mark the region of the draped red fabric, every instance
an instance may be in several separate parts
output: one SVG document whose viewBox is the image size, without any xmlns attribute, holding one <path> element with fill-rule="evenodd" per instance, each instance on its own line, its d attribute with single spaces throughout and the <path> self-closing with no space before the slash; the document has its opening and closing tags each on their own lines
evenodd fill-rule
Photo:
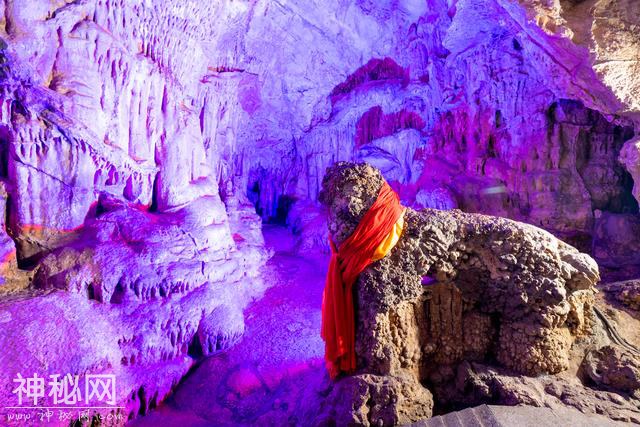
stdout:
<svg viewBox="0 0 640 427">
<path fill-rule="evenodd" d="M 358 276 L 371 262 L 376 249 L 388 235 L 403 212 L 403 208 L 397 195 L 385 181 L 375 202 L 366 213 L 352 234 L 337 249 L 330 238 L 332 253 L 323 295 L 321 335 L 325 342 L 325 362 L 331 378 L 335 378 L 342 372 L 348 373 L 354 371 L 356 366 L 355 353 L 355 322 L 352 287 Z"/>
</svg>

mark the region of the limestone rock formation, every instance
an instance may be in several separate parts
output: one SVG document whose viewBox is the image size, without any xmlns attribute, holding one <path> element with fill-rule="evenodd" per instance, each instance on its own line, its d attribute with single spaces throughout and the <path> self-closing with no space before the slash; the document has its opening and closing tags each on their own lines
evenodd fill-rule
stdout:
<svg viewBox="0 0 640 427">
<path fill-rule="evenodd" d="M 16 245 L 12 238 L 8 235 L 7 231 L 6 216 L 0 220 L 0 295 L 10 292 L 16 288 L 20 288 L 25 277 L 18 269 L 16 249 Z M 4 182 L 0 182 L 0 212 L 6 212 L 8 196 Z"/>
<path fill-rule="evenodd" d="M 514 375 L 501 369 L 476 362 L 465 362 L 458 366 L 449 383 L 443 383 L 433 387 L 436 393 L 446 404 L 445 409 L 471 406 L 488 402 L 501 405 L 522 405 L 538 407 L 560 408 L 573 407 L 587 414 L 602 414 L 615 421 L 640 423 L 640 416 L 637 405 L 638 398 L 620 391 L 612 391 L 593 389 L 589 379 L 581 380 L 572 372 L 550 376 L 531 377 Z"/>
<path fill-rule="evenodd" d="M 640 82 L 638 76 L 638 69 L 640 62 L 637 55 L 640 50 L 640 41 L 637 36 L 637 27 L 640 23 L 640 9 L 638 3 L 633 0 L 592 0 L 582 1 L 562 0 L 556 1 L 534 0 L 519 0 L 520 4 L 527 9 L 528 14 L 542 29 L 551 34 L 565 36 L 578 46 L 589 49 L 589 60 L 603 81 L 625 105 L 625 109 L 637 112 L 639 108 Z"/>
<path fill-rule="evenodd" d="M 432 394 L 412 377 L 386 376 L 366 374 L 347 377 L 335 384 L 327 398 L 323 400 L 319 415 L 313 422 L 317 425 L 389 425 L 406 424 L 421 418 L 426 418 L 431 416 L 433 405 Z"/>
<path fill-rule="evenodd" d="M 619 303 L 628 308 L 636 311 L 640 311 L 640 280 L 628 280 L 630 281 L 608 283 L 600 287 L 601 289 Z"/>
<path fill-rule="evenodd" d="M 626 349 L 616 346 L 604 346 L 602 348 L 588 352 L 583 362 L 583 368 L 590 379 L 597 384 L 608 389 L 632 393 L 640 389 L 640 361 L 637 355 Z"/>
<path fill-rule="evenodd" d="M 290 223 L 295 224 L 298 211 L 316 203 L 324 170 L 336 161 L 366 161 L 380 169 L 387 180 L 398 184 L 398 190 L 407 206 L 451 208 L 502 216 L 540 226 L 606 263 L 622 230 L 608 229 L 614 243 L 599 247 L 604 239 L 596 238 L 596 211 L 638 217 L 638 206 L 631 193 L 635 164 L 624 166 L 618 162 L 624 143 L 634 136 L 637 125 L 637 37 L 633 2 L 587 1 L 441 0 L 388 2 L 342 1 L 315 3 L 313 8 L 298 0 L 277 8 L 258 0 L 253 9 L 237 13 L 236 20 L 255 31 L 240 36 L 231 28 L 224 37 L 240 41 L 233 68 L 258 75 L 246 90 L 256 101 L 243 117 L 247 124 L 237 131 L 236 165 L 241 165 L 240 188 L 246 188 L 264 220 L 281 220 L 292 205 Z M 268 27 L 282 43 L 274 43 L 265 59 L 258 28 Z M 322 49 L 300 50 L 301 44 L 289 41 L 306 37 Z M 299 230 L 307 245 L 317 230 Z M 337 33 L 331 22 L 339 22 L 351 31 Z M 300 64 L 307 58 L 314 66 L 293 66 L 290 57 Z"/>
<path fill-rule="evenodd" d="M 597 321 L 593 313 L 595 286 L 599 279 L 598 267 L 593 259 L 538 228 L 502 218 L 460 212 L 425 209 L 417 212 L 408 207 L 402 238 L 388 256 L 368 267 L 361 275 L 354 289 L 357 310 L 356 333 L 357 370 L 354 379 L 348 377 L 338 382 L 332 392 L 336 401 L 349 398 L 340 382 L 370 383 L 373 374 L 378 382 L 385 377 L 428 387 L 435 395 L 436 404 L 454 400 L 449 388 L 471 379 L 460 377 L 460 370 L 470 362 L 488 363 L 516 375 L 558 374 L 569 370 L 576 344 L 592 337 Z M 354 230 L 362 216 L 373 203 L 384 179 L 378 170 L 366 164 L 339 163 L 327 170 L 320 198 L 329 208 L 329 231 L 338 245 Z M 588 356 L 587 366 L 594 366 L 600 382 L 622 392 L 632 392 L 639 354 L 616 353 L 616 358 L 609 357 L 606 348 L 602 347 Z M 424 393 L 413 391 L 411 407 L 418 408 L 420 398 L 428 408 L 432 399 L 422 397 Z M 394 422 L 405 422 L 423 417 L 418 411 L 395 416 Z M 523 390 L 521 398 L 510 400 L 503 395 L 500 402 L 509 404 L 526 403 L 532 396 Z M 368 404 L 370 408 L 388 405 L 371 397 Z M 496 398 L 494 392 L 486 391 L 485 404 Z M 625 382 L 626 368 L 631 370 L 630 378 Z"/>
<path fill-rule="evenodd" d="M 244 333 L 243 308 L 265 290 L 259 272 L 269 254 L 264 250 L 260 220 L 242 188 L 238 189 L 231 166 L 235 142 L 232 137 L 236 119 L 231 111 L 239 107 L 236 89 L 248 83 L 222 65 L 216 69 L 205 45 L 214 28 L 205 21 L 216 16 L 215 7 L 193 3 L 95 1 L 53 2 L 34 0 L 26 3 L 0 2 L 3 18 L 0 28 L 0 202 L 1 310 L 2 376 L 7 379 L 0 393 L 3 423 L 8 407 L 18 404 L 12 381 L 19 374 L 49 379 L 50 375 L 116 375 L 117 388 L 112 406 L 87 411 L 85 422 L 99 416 L 118 416 L 117 426 L 161 403 L 199 356 L 213 354 L 231 345 Z M 77 413 L 72 420 L 56 420 L 60 426 L 79 420 Z M 56 405 L 48 395 L 39 404 Z"/>
<path fill-rule="evenodd" d="M 213 221 L 225 207 L 216 197 L 203 197 L 168 215 L 149 212 L 109 196 L 100 197 L 93 216 L 78 230 L 60 237 L 59 246 L 44 257 L 35 270 L 31 287 L 16 297 L 0 302 L 0 311 L 6 321 L 0 334 L 2 343 L 15 343 L 4 347 L 2 358 L 3 373 L 11 378 L 19 373 L 36 372 L 39 376 L 62 375 L 113 374 L 117 379 L 117 409 L 102 408 L 102 416 L 120 415 L 123 420 L 144 414 L 165 398 L 198 356 L 213 354 L 232 345 L 244 332 L 243 308 L 253 299 L 260 296 L 265 289 L 258 272 L 267 255 L 261 245 L 249 240 L 221 247 L 220 242 L 228 241 L 229 227 Z M 15 403 L 16 395 L 3 388 L 0 399 L 7 406 Z M 89 417 L 96 416 L 101 410 L 93 410 Z"/>
</svg>

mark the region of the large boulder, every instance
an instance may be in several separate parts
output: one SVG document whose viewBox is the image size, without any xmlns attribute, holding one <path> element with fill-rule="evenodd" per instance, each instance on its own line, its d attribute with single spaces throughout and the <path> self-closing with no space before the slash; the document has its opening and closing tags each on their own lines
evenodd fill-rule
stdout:
<svg viewBox="0 0 640 427">
<path fill-rule="evenodd" d="M 357 375 L 369 374 L 397 379 L 410 377 L 413 383 L 434 385 L 453 379 L 457 365 L 464 361 L 491 362 L 517 375 L 556 374 L 569 368 L 570 351 L 576 340 L 589 334 L 594 323 L 593 312 L 595 285 L 599 279 L 598 267 L 593 259 L 537 227 L 502 218 L 461 212 L 426 209 L 418 212 L 408 208 L 405 214 L 405 227 L 400 241 L 387 257 L 369 266 L 360 276 L 355 286 Z M 320 199 L 329 209 L 329 230 L 337 246 L 351 234 L 364 214 L 374 202 L 385 179 L 378 170 L 366 164 L 339 163 L 327 170 Z M 405 421 L 425 416 L 417 410 L 394 420 Z M 373 395 L 367 402 L 371 409 L 380 404 Z M 423 403 L 422 408 L 432 405 L 427 399 Z M 336 386 L 332 392 L 339 393 L 342 388 Z"/>
<path fill-rule="evenodd" d="M 583 362 L 582 366 L 586 373 L 593 382 L 602 387 L 607 389 L 624 391 L 633 393 L 640 388 L 640 359 L 629 350 L 619 346 L 614 346 L 608 345 L 599 349 L 588 352 Z"/>
</svg>

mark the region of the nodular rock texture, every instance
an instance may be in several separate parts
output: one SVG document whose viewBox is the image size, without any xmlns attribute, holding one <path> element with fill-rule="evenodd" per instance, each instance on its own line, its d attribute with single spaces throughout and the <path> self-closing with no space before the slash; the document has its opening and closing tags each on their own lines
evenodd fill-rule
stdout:
<svg viewBox="0 0 640 427">
<path fill-rule="evenodd" d="M 523 385 L 518 398 L 508 398 L 509 384 L 535 384 L 539 380 L 526 378 L 563 373 L 570 368 L 574 350 L 601 330 L 594 313 L 596 285 L 600 278 L 597 264 L 591 257 L 564 243 L 542 229 L 503 218 L 452 211 L 406 209 L 403 236 L 388 256 L 368 267 L 360 276 L 354 288 L 356 299 L 356 338 L 357 372 L 338 381 L 331 391 L 330 401 L 343 402 L 339 405 L 327 405 L 329 417 L 338 423 L 347 422 L 371 424 L 408 423 L 429 415 L 434 403 L 469 404 L 489 403 L 496 400 L 504 404 L 528 403 L 533 398 Z M 320 198 L 329 208 L 329 229 L 338 245 L 354 230 L 362 216 L 373 203 L 385 179 L 378 170 L 366 164 L 339 163 L 327 170 Z M 584 367 L 591 381 L 617 392 L 634 393 L 639 387 L 639 353 L 611 344 L 582 354 Z M 604 412 L 615 418 L 640 420 L 636 394 L 621 416 L 617 412 L 620 406 L 613 404 Z M 500 383 L 500 372 L 516 374 L 497 390 L 493 383 Z M 599 398 L 597 392 L 583 387 L 586 401 Z M 565 386 L 561 380 L 546 376 L 557 387 Z M 587 403 L 576 405 L 583 410 Z"/>
</svg>

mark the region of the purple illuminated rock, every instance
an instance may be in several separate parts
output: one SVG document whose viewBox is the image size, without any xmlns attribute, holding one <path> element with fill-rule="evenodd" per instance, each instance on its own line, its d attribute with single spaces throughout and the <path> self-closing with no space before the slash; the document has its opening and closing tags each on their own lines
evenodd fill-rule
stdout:
<svg viewBox="0 0 640 427">
<path fill-rule="evenodd" d="M 619 159 L 620 161 L 630 173 L 634 183 L 633 188 L 633 195 L 640 204 L 640 183 L 639 185 L 640 177 L 640 140 L 634 139 L 625 143 L 620 153 Z"/>
<path fill-rule="evenodd" d="M 582 367 L 591 380 L 598 385 L 610 390 L 617 390 L 629 393 L 633 393 L 640 388 L 640 359 L 632 352 L 616 346 L 605 346 L 597 350 L 590 351 L 586 356 L 583 362 Z"/>
<path fill-rule="evenodd" d="M 214 69 L 200 42 L 209 37 L 201 32 L 203 18 L 216 15 L 207 5 L 177 22 L 165 3 L 80 2 L 60 5 L 35 0 L 25 5 L 2 4 L 5 19 L 0 50 L 0 114 L 1 178 L 7 194 L 2 196 L 2 232 L 3 280 L 11 281 L 18 264 L 28 271 L 17 271 L 18 286 L 2 284 L 3 354 L 0 369 L 9 382 L 2 386 L 2 407 L 16 405 L 10 382 L 16 375 L 115 374 L 118 381 L 117 400 L 123 420 L 146 412 L 164 399 L 198 356 L 215 353 L 233 344 L 244 331 L 242 309 L 265 289 L 258 272 L 269 254 L 264 249 L 260 221 L 231 169 L 235 144 L 233 135 L 236 119 L 225 104 L 236 101 L 239 79 L 217 80 L 227 72 Z"/>
<path fill-rule="evenodd" d="M 620 282 L 609 283 L 602 286 L 602 290 L 613 298 L 613 300 L 632 310 L 640 311 L 640 280 L 632 280 Z"/>
<path fill-rule="evenodd" d="M 596 0 L 588 3 L 584 2 L 561 1 L 549 2 L 543 0 L 525 1 L 518 1 L 527 11 L 527 15 L 533 20 L 546 32 L 552 35 L 559 35 L 569 38 L 573 43 L 590 51 L 589 60 L 603 82 L 624 104 L 624 110 L 637 111 L 639 110 L 640 79 L 637 71 L 640 64 L 637 54 L 640 49 L 640 40 L 635 30 L 640 23 L 640 6 L 633 0 Z"/>
<path fill-rule="evenodd" d="M 124 419 L 145 413 L 165 398 L 193 363 L 195 357 L 212 354 L 230 347 L 244 332 L 243 308 L 253 299 L 260 296 L 265 289 L 258 271 L 268 255 L 262 246 L 251 242 L 249 232 L 245 241 L 236 243 L 229 236 L 229 225 L 211 220 L 225 210 L 222 202 L 214 196 L 200 198 L 170 213 L 152 213 L 109 196 L 103 196 L 95 208 L 94 217 L 87 220 L 83 227 L 64 236 L 64 244 L 47 254 L 35 268 L 32 288 L 0 303 L 0 315 L 6 320 L 0 341 L 6 343 L 0 363 L 7 378 L 15 378 L 18 373 L 37 373 L 41 376 L 59 375 L 114 374 L 117 379 L 117 405 L 122 406 L 120 410 L 96 410 L 91 413 L 122 414 Z M 6 407 L 15 404 L 16 396 L 3 388 L 0 400 Z M 50 399 L 41 404 L 52 404 Z"/>
<path fill-rule="evenodd" d="M 604 212 L 597 212 L 595 223 L 593 238 L 594 244 L 594 255 L 602 265 L 611 269 L 619 269 L 640 264 L 640 242 L 637 238 L 640 232 L 640 216 L 632 214 L 628 214 Z"/>
</svg>

